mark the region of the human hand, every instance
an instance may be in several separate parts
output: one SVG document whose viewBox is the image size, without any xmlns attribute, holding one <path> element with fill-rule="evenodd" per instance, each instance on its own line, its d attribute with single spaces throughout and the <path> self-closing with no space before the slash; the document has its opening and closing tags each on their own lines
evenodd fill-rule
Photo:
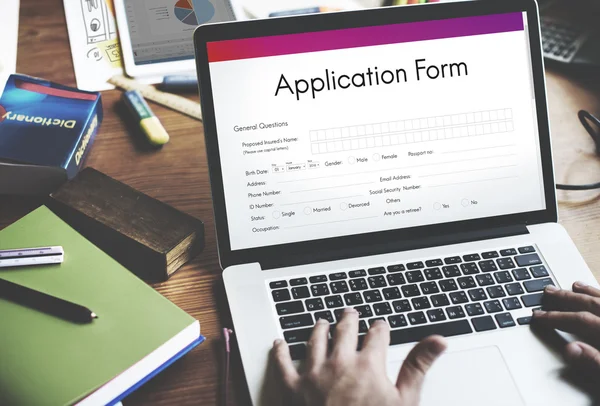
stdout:
<svg viewBox="0 0 600 406">
<path fill-rule="evenodd" d="M 307 356 L 304 372 L 299 373 L 292 362 L 287 344 L 282 340 L 276 340 L 273 349 L 274 360 L 278 368 L 285 386 L 291 392 L 295 402 L 300 405 L 323 406 L 362 406 L 366 405 L 391 406 L 418 406 L 421 390 L 425 375 L 435 360 L 446 348 L 445 340 L 439 336 L 428 337 L 415 346 L 408 355 L 401 368 L 395 385 L 388 379 L 386 371 L 386 355 L 390 340 L 389 326 L 386 322 L 378 321 L 370 328 L 366 336 L 361 350 L 357 352 L 358 336 L 358 313 L 353 308 L 347 308 L 335 331 L 332 350 L 328 355 L 328 334 L 330 327 L 326 320 L 318 320 L 307 345 Z"/>
<path fill-rule="evenodd" d="M 561 290 L 554 286 L 546 286 L 542 300 L 543 310 L 533 311 L 532 325 L 561 330 L 575 335 L 582 340 L 567 344 L 564 349 L 565 360 L 571 365 L 598 373 L 600 372 L 600 331 L 600 290 L 576 281 L 572 287 L 573 291 Z"/>
</svg>

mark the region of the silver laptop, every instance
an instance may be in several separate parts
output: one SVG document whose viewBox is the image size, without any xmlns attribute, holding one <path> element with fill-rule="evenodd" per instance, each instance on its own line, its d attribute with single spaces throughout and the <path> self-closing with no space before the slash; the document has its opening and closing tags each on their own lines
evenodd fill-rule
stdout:
<svg viewBox="0 0 600 406">
<path fill-rule="evenodd" d="M 422 405 L 589 405 L 589 396 L 561 377 L 562 358 L 529 329 L 531 310 L 540 307 L 543 287 L 552 284 L 568 289 L 575 280 L 598 285 L 566 232 L 558 223 L 537 5 L 534 1 L 508 0 L 500 2 L 467 2 L 381 9 L 201 26 L 194 34 L 220 261 L 250 396 L 255 405 L 263 404 L 269 392 L 267 374 L 269 354 L 274 338 L 286 339 L 293 358 L 301 364 L 315 319 L 324 318 L 334 325 L 345 307 L 354 306 L 360 313 L 360 336 L 364 336 L 375 319 L 387 320 L 392 331 L 387 368 L 393 380 L 413 343 L 433 333 L 448 337 L 449 348 L 427 376 Z"/>
</svg>

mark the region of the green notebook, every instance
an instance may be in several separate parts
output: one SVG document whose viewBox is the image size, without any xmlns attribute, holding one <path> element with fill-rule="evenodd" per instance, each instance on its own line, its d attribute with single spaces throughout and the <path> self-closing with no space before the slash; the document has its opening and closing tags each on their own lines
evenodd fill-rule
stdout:
<svg viewBox="0 0 600 406">
<path fill-rule="evenodd" d="M 72 229 L 46 207 L 43 206 L 0 232 L 0 249 L 52 246 L 63 246 L 65 253 L 64 263 L 57 265 L 45 265 L 33 267 L 0 268 L 0 277 L 88 307 L 100 317 L 89 324 L 79 325 L 21 306 L 0 298 L 0 405 L 31 405 L 106 404 L 183 351 L 200 337 L 199 323 L 143 282 Z"/>
</svg>

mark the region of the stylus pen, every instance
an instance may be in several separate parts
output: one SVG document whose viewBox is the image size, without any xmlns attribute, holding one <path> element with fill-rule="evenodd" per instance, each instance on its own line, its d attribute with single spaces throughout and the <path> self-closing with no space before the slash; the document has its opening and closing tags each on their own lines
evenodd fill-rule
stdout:
<svg viewBox="0 0 600 406">
<path fill-rule="evenodd" d="M 198 82 L 196 76 L 178 75 L 173 76 L 165 76 L 162 83 L 158 86 L 161 90 L 169 92 L 198 92 Z"/>
<path fill-rule="evenodd" d="M 6 299 L 18 304 L 70 321 L 77 323 L 90 323 L 98 316 L 89 309 L 85 307 L 29 288 L 0 278 L 0 298 Z"/>
</svg>

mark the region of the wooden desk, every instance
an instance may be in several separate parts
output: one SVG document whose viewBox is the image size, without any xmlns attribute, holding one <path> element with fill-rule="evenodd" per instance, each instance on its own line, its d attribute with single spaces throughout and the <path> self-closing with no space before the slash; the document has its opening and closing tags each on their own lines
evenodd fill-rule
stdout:
<svg viewBox="0 0 600 406">
<path fill-rule="evenodd" d="M 132 141 L 118 113 L 119 91 L 103 92 L 104 120 L 87 164 L 145 193 L 203 220 L 206 225 L 206 249 L 196 260 L 185 266 L 167 282 L 153 285 L 158 291 L 201 322 L 203 334 L 207 336 L 207 341 L 125 400 L 125 405 L 216 405 L 220 393 L 222 360 L 220 333 L 222 327 L 231 325 L 217 258 L 211 200 L 202 126 L 199 122 L 153 104 L 153 109 L 171 136 L 171 142 L 159 151 L 144 150 Z M 548 72 L 548 85 L 557 181 L 587 182 L 600 180 L 600 161 L 595 156 L 593 143 L 577 120 L 576 113 L 581 107 L 600 114 L 600 85 L 594 91 L 557 73 Z M 21 0 L 18 71 L 73 86 L 75 82 L 62 0 Z M 597 193 L 560 193 L 560 212 L 562 221 L 595 274 L 600 278 L 600 210 Z M 41 204 L 36 198 L 1 197 L 0 202 L 0 228 L 5 227 Z M 230 404 L 248 405 L 249 399 L 238 354 L 233 354 Z"/>
</svg>

